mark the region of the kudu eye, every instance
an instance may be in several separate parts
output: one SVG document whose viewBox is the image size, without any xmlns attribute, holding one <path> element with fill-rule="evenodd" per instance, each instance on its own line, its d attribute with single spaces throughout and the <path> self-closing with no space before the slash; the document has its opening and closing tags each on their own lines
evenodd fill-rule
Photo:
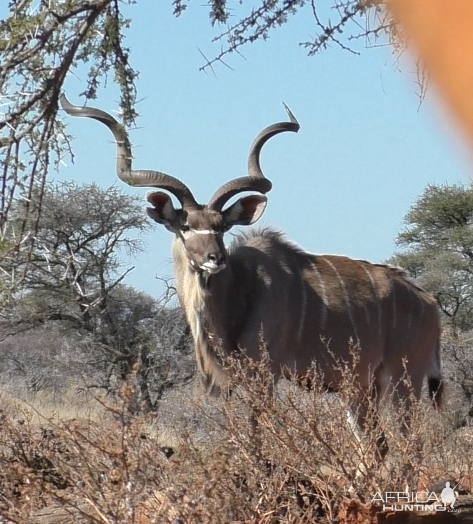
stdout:
<svg viewBox="0 0 473 524">
<path fill-rule="evenodd" d="M 180 229 L 182 233 L 185 233 L 190 231 L 190 227 L 188 225 L 184 224 L 180 226 Z"/>
</svg>

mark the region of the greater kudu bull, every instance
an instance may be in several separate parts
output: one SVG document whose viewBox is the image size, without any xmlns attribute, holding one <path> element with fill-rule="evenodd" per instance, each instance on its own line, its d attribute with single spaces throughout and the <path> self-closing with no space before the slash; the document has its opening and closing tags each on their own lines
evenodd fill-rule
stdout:
<svg viewBox="0 0 473 524">
<path fill-rule="evenodd" d="M 260 168 L 260 152 L 266 141 L 278 133 L 299 130 L 299 123 L 288 109 L 289 121 L 269 126 L 257 136 L 250 150 L 248 164 L 248 176 L 234 179 L 221 186 L 206 205 L 198 204 L 189 188 L 178 179 L 158 171 L 132 170 L 131 146 L 125 128 L 110 115 L 99 109 L 72 106 L 63 95 L 60 103 L 67 114 L 96 119 L 111 129 L 117 143 L 117 176 L 129 185 L 161 188 L 173 194 L 183 206 L 176 210 L 168 194 L 158 191 L 147 194 L 149 216 L 175 234 L 173 252 L 177 291 L 193 335 L 198 366 L 206 384 L 212 390 L 226 388 L 229 379 L 218 358 L 217 345 L 229 353 L 245 352 L 250 357 L 259 359 L 261 340 L 265 341 L 273 372 L 277 378 L 290 372 L 303 376 L 310 368 L 314 359 L 323 372 L 325 381 L 335 387 L 340 379 L 332 356 L 348 361 L 350 357 L 349 339 L 361 347 L 357 369 L 360 385 L 379 399 L 394 386 L 400 400 L 409 398 L 409 390 L 404 379 L 406 370 L 410 377 L 412 390 L 419 398 L 424 377 L 428 377 L 429 393 L 440 405 L 442 390 L 439 347 L 440 327 L 437 306 L 432 296 L 407 278 L 403 271 L 393 267 L 340 256 L 310 254 L 286 240 L 280 233 L 269 228 L 240 235 L 227 250 L 223 241 L 224 233 L 236 225 L 254 224 L 265 211 L 267 199 L 264 195 L 273 187 Z M 225 204 L 234 196 L 243 191 L 253 191 L 261 194 L 243 197 L 224 209 Z M 362 423 L 366 412 L 361 408 L 358 420 Z"/>
</svg>

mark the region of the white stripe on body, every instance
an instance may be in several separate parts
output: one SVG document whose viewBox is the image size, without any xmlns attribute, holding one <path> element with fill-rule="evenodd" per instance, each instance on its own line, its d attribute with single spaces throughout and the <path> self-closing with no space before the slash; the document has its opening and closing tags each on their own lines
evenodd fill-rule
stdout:
<svg viewBox="0 0 473 524">
<path fill-rule="evenodd" d="M 325 261 L 330 265 L 337 277 L 344 293 L 344 299 L 346 307 L 347 312 L 351 322 L 358 344 L 360 341 L 357 331 L 351 305 L 348 294 L 346 290 L 345 282 L 335 266 L 330 260 L 324 258 Z"/>
<path fill-rule="evenodd" d="M 376 302 L 378 315 L 378 329 L 379 339 L 381 342 L 382 336 L 382 313 L 380 301 L 377 292 L 375 281 L 370 271 L 367 269 L 365 264 L 363 264 L 360 260 L 360 263 L 368 276 L 369 277 L 373 292 L 376 298 Z"/>
<path fill-rule="evenodd" d="M 323 305 L 324 305 L 323 309 L 321 313 L 321 322 L 320 327 L 324 331 L 327 320 L 329 303 L 326 290 L 325 284 L 323 278 L 316 265 L 312 262 L 312 268 L 317 277 L 319 281 L 322 295 L 321 297 Z"/>
</svg>

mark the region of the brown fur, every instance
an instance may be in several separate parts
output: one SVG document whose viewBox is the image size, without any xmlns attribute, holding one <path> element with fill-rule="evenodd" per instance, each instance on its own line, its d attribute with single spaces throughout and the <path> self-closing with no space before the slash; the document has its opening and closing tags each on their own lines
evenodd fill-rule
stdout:
<svg viewBox="0 0 473 524">
<path fill-rule="evenodd" d="M 336 386 L 340 378 L 334 367 L 333 356 L 349 361 L 349 340 L 360 346 L 359 381 L 366 390 L 373 384 L 379 397 L 395 386 L 400 398 L 407 398 L 408 392 L 402 380 L 405 373 L 403 362 L 404 358 L 415 395 L 419 397 L 424 377 L 428 376 L 431 384 L 437 384 L 436 401 L 441 402 L 439 349 L 440 326 L 436 302 L 431 295 L 409 280 L 401 269 L 340 256 L 310 254 L 284 239 L 280 233 L 270 229 L 239 236 L 227 252 L 227 268 L 214 275 L 204 275 L 189 268 L 186 251 L 179 237 L 175 240 L 174 253 L 178 294 L 190 324 L 196 345 L 197 363 L 210 389 L 226 387 L 227 377 L 220 365 L 215 349 L 220 343 L 226 352 L 244 351 L 251 357 L 259 359 L 261 335 L 266 343 L 274 374 L 279 377 L 287 370 L 304 376 L 314 359 L 324 373 L 326 383 Z"/>
</svg>

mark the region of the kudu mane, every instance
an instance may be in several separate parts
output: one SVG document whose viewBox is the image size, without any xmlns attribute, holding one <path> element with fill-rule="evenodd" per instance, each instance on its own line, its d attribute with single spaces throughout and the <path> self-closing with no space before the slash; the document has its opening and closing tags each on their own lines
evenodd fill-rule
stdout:
<svg viewBox="0 0 473 524">
<path fill-rule="evenodd" d="M 217 394 L 227 386 L 228 378 L 222 371 L 217 349 L 230 353 L 238 354 L 246 349 L 239 344 L 239 336 L 255 313 L 255 309 L 261 294 L 261 287 L 266 288 L 270 294 L 271 286 L 275 287 L 280 269 L 293 273 L 295 281 L 299 279 L 299 273 L 302 268 L 311 268 L 311 256 L 294 243 L 285 238 L 283 233 L 267 226 L 266 228 L 253 228 L 245 232 L 239 232 L 228 247 L 227 266 L 223 290 L 220 286 L 223 275 L 209 276 L 204 284 L 199 277 L 190 273 L 183 277 L 186 283 L 179 294 L 183 309 L 192 317 L 191 328 L 199 340 L 196 348 L 199 367 L 204 377 L 204 383 L 212 394 Z M 261 325 L 260 338 L 264 340 L 265 325 Z M 180 271 L 182 261 L 175 259 Z M 186 272 L 186 265 L 181 271 Z M 183 258 L 182 263 L 187 264 Z"/>
</svg>

